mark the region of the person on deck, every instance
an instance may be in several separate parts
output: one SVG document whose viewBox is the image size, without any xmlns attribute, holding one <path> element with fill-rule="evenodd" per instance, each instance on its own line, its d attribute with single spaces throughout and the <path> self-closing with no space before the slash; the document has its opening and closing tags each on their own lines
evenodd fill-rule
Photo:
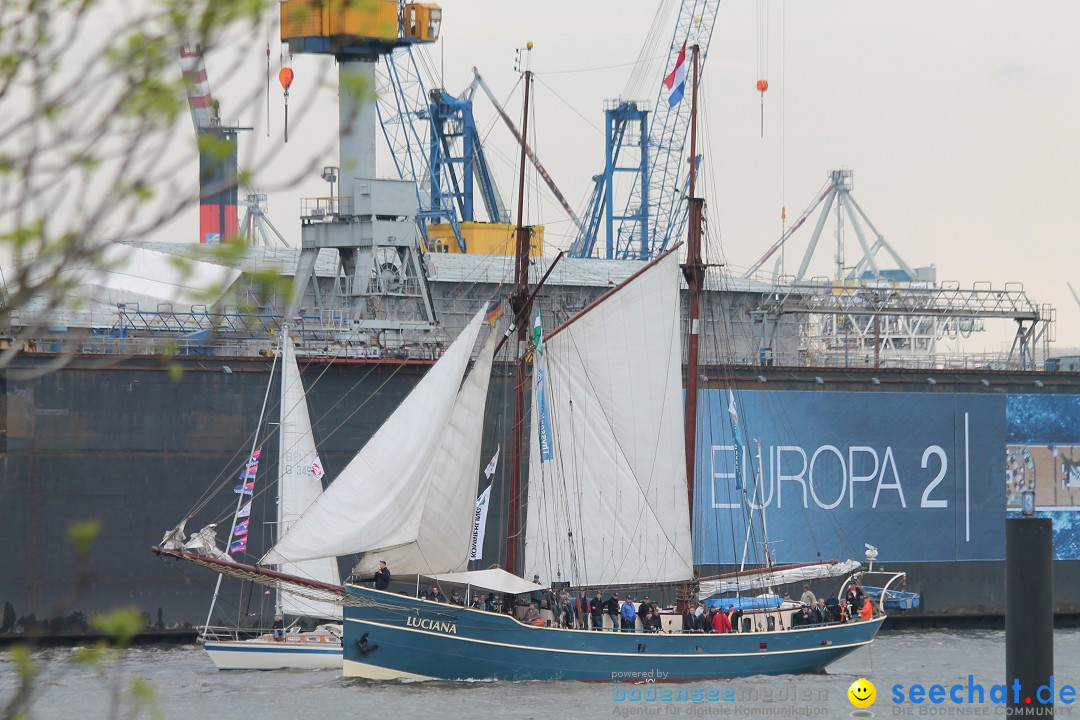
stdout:
<svg viewBox="0 0 1080 720">
<path fill-rule="evenodd" d="M 861 587 L 853 583 L 849 587 L 845 596 L 849 604 L 849 614 L 852 618 L 862 608 L 865 597 Z"/>
<path fill-rule="evenodd" d="M 470 608 L 477 610 L 484 610 L 484 597 L 482 593 L 473 593 L 471 601 Z"/>
<path fill-rule="evenodd" d="M 560 602 L 563 608 L 563 620 L 562 627 L 567 628 L 573 628 L 575 625 L 575 602 L 573 596 L 566 590 L 562 590 L 560 594 Z"/>
<path fill-rule="evenodd" d="M 873 605 L 869 598 L 865 598 L 862 607 L 859 612 L 860 617 L 865 621 L 869 621 L 873 616 Z"/>
<path fill-rule="evenodd" d="M 717 611 L 713 617 L 713 631 L 717 633 L 728 633 L 732 632 L 732 625 L 727 615 L 723 612 Z"/>
<path fill-rule="evenodd" d="M 464 607 L 464 601 L 459 592 L 455 590 L 452 594 L 449 601 L 451 605 L 452 604 Z"/>
<path fill-rule="evenodd" d="M 565 607 L 561 602 L 561 592 L 553 590 L 549 590 L 545 592 L 545 600 L 540 607 L 546 606 L 551 610 L 553 618 L 553 625 L 556 627 L 563 627 Z"/>
<path fill-rule="evenodd" d="M 697 617 L 694 608 L 688 605 L 686 611 L 683 616 L 683 633 L 697 632 Z"/>
<path fill-rule="evenodd" d="M 539 607 L 542 601 L 543 595 L 543 591 L 541 587 L 538 587 L 537 589 L 531 592 L 530 597 L 531 601 Z M 538 574 L 534 574 L 532 582 L 537 586 L 541 586 L 540 578 Z"/>
<path fill-rule="evenodd" d="M 816 597 L 810 589 L 809 585 L 803 585 L 803 592 L 801 596 L 801 602 L 805 605 L 812 607 L 816 606 Z"/>
<path fill-rule="evenodd" d="M 620 604 L 618 596 L 618 593 L 613 593 L 612 597 L 608 599 L 605 605 L 606 612 L 612 623 L 612 630 L 618 632 L 620 625 Z"/>
<path fill-rule="evenodd" d="M 596 631 L 603 631 L 603 618 L 605 606 L 600 591 L 596 591 L 590 606 L 592 629 Z"/>
<path fill-rule="evenodd" d="M 527 624 L 536 624 L 542 618 L 535 602 L 530 602 L 528 607 L 524 615 L 524 622 Z"/>
<path fill-rule="evenodd" d="M 733 604 L 729 604 L 728 609 L 726 614 L 732 629 L 731 632 L 740 632 L 739 624 L 743 614 L 741 609 L 736 609 Z"/>
<path fill-rule="evenodd" d="M 713 629 L 711 623 L 710 619 L 708 619 L 708 610 L 705 606 L 705 600 L 698 600 L 698 609 L 693 611 L 693 627 L 701 633 L 707 633 Z"/>
<path fill-rule="evenodd" d="M 650 600 L 649 596 L 645 596 L 637 609 L 637 616 L 644 619 L 650 611 L 657 613 L 658 609 Z"/>
<path fill-rule="evenodd" d="M 448 598 L 444 595 L 441 591 L 437 585 L 433 585 L 430 592 L 429 597 L 430 601 L 446 603 Z"/>
<path fill-rule="evenodd" d="M 633 602 L 633 598 L 627 598 L 622 605 L 621 609 L 622 629 L 623 632 L 635 632 L 637 613 Z"/>
<path fill-rule="evenodd" d="M 653 612 L 650 608 L 642 622 L 644 631 L 646 632 L 655 633 L 660 632 L 662 628 L 661 620 L 658 614 Z"/>
<path fill-rule="evenodd" d="M 385 561 L 380 560 L 378 564 L 378 568 L 375 572 L 372 579 L 375 589 L 384 590 L 388 588 L 390 580 L 390 572 Z"/>
<path fill-rule="evenodd" d="M 275 641 L 284 641 L 284 628 L 285 628 L 283 616 L 279 614 L 275 616 L 274 621 L 272 625 L 273 637 Z"/>
<path fill-rule="evenodd" d="M 708 634 L 714 632 L 713 620 L 714 614 L 712 607 L 706 605 L 702 613 L 699 618 L 699 625 L 701 632 Z"/>
<path fill-rule="evenodd" d="M 587 629 L 588 623 L 588 617 L 591 612 L 590 604 L 585 591 L 580 591 L 579 596 L 574 599 L 575 621 L 575 626 L 579 629 Z"/>
</svg>

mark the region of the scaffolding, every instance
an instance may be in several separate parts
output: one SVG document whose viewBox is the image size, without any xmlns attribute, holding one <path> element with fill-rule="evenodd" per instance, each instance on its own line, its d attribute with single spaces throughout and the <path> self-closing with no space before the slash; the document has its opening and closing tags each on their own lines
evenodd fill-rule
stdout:
<svg viewBox="0 0 1080 720">
<path fill-rule="evenodd" d="M 802 366 L 938 367 L 955 366 L 956 358 L 943 350 L 942 341 L 964 339 L 984 330 L 987 320 L 1011 320 L 1018 325 L 1010 353 L 979 367 L 1033 369 L 1037 360 L 1048 356 L 1050 343 L 1055 340 L 1055 311 L 1049 304 L 1036 305 L 1020 283 L 1009 283 L 999 289 L 986 282 L 963 289 L 958 283 L 946 282 L 934 285 L 841 282 L 820 278 L 801 283 L 790 277 L 780 279 L 751 312 L 760 359 L 768 363 Z M 797 358 L 778 358 L 772 351 L 779 339 L 775 334 L 785 316 L 806 316 L 799 324 L 801 336 Z"/>
</svg>

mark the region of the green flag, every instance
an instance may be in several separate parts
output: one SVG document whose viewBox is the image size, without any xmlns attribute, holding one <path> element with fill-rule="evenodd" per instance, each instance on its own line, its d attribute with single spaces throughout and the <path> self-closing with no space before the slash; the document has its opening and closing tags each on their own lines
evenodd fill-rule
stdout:
<svg viewBox="0 0 1080 720">
<path fill-rule="evenodd" d="M 538 308 L 533 330 L 533 340 L 537 355 L 541 356 L 544 354 L 543 345 L 543 334 L 540 311 Z"/>
</svg>

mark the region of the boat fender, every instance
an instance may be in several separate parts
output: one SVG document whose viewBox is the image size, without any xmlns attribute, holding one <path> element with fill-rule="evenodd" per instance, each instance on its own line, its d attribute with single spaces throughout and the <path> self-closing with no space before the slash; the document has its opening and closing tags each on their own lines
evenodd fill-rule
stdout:
<svg viewBox="0 0 1080 720">
<path fill-rule="evenodd" d="M 375 643 L 369 645 L 368 640 L 368 633 L 364 633 L 357 641 L 357 650 L 361 655 L 365 655 L 378 649 L 379 645 Z"/>
</svg>

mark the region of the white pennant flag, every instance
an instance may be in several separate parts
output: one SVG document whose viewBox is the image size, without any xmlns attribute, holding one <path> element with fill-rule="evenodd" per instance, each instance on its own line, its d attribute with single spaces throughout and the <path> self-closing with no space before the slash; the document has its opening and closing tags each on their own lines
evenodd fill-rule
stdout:
<svg viewBox="0 0 1080 720">
<path fill-rule="evenodd" d="M 490 481 L 496 470 L 500 449 L 501 451 L 501 445 L 497 447 L 496 452 L 484 470 L 485 477 Z"/>
<path fill-rule="evenodd" d="M 474 518 L 474 525 L 471 542 L 469 560 L 481 560 L 488 511 L 491 486 L 489 485 L 480 495 L 477 500 Z"/>
<path fill-rule="evenodd" d="M 250 516 L 251 510 L 251 501 L 249 500 L 238 512 L 236 516 L 238 518 L 245 518 Z"/>
</svg>

